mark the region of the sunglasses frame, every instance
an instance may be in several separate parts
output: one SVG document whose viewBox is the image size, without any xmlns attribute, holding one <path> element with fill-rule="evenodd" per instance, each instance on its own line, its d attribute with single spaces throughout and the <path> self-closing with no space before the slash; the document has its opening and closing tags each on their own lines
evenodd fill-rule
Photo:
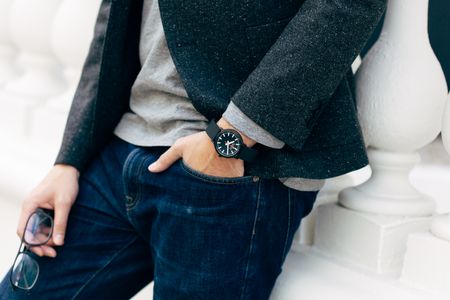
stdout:
<svg viewBox="0 0 450 300">
<path fill-rule="evenodd" d="M 37 261 L 31 254 L 32 252 L 28 249 L 31 247 L 43 245 L 47 243 L 52 237 L 54 225 L 53 215 L 52 210 L 48 210 L 40 208 L 38 208 L 29 216 L 25 225 L 23 235 L 22 233 L 21 242 L 19 248 L 14 260 L 11 270 L 9 278 L 11 284 L 14 289 L 28 290 L 32 289 L 37 281 L 40 272 L 39 265 Z M 14 272 L 14 267 L 18 258 L 21 254 L 27 256 L 31 260 L 36 263 L 37 268 L 36 277 L 33 283 L 30 287 L 26 288 L 19 286 L 15 284 L 12 277 Z M 38 243 L 27 243 L 25 240 L 25 234 L 31 217 L 36 214 L 41 214 L 49 218 L 51 223 L 50 226 L 50 232 L 46 240 Z"/>
</svg>

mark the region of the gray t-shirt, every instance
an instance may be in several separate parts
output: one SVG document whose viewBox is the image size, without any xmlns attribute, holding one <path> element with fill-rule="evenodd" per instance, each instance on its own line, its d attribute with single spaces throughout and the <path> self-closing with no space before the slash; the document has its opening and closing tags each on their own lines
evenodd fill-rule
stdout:
<svg viewBox="0 0 450 300">
<path fill-rule="evenodd" d="M 126 141 L 133 144 L 143 146 L 170 146 L 180 137 L 195 133 L 203 130 L 207 127 L 208 119 L 196 110 L 189 99 L 180 77 L 173 62 L 166 42 L 157 0 L 144 0 L 142 15 L 142 21 L 139 52 L 142 67 L 132 87 L 130 99 L 131 112 L 125 113 L 115 129 L 114 134 Z M 270 147 L 281 148 L 284 144 L 251 120 L 231 102 L 222 116 L 236 128 L 256 141 Z M 324 179 L 311 179 L 295 177 L 279 178 L 286 186 L 299 190 L 309 191 L 318 190 L 324 186 Z"/>
</svg>

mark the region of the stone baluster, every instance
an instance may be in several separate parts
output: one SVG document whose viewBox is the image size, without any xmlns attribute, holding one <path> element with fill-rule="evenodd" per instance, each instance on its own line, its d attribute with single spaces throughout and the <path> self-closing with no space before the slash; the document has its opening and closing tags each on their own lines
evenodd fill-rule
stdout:
<svg viewBox="0 0 450 300">
<path fill-rule="evenodd" d="M 429 228 L 431 215 L 435 207 L 434 200 L 415 189 L 409 181 L 409 173 L 420 160 L 417 150 L 433 141 L 441 130 L 442 115 L 447 95 L 447 86 L 442 69 L 430 46 L 428 35 L 428 0 L 389 0 L 382 31 L 380 37 L 365 57 L 356 75 L 356 93 L 358 109 L 358 115 L 365 138 L 372 174 L 369 180 L 358 186 L 346 188 L 339 193 L 339 205 L 324 205 L 319 208 L 316 241 L 316 246 L 334 256 L 358 266 L 380 274 L 400 274 L 409 233 Z"/>
<path fill-rule="evenodd" d="M 15 56 L 16 50 L 13 45 L 8 31 L 8 22 L 12 4 L 14 0 L 0 0 L 0 87 L 15 78 L 19 73 L 18 69 L 14 62 L 15 62 Z"/>
<path fill-rule="evenodd" d="M 356 77 L 356 92 L 359 116 L 367 144 L 373 172 L 372 178 L 362 185 L 342 191 L 340 203 L 353 210 L 391 215 L 430 215 L 434 209 L 433 201 L 420 193 L 409 183 L 408 176 L 412 168 L 420 159 L 416 151 L 434 140 L 441 130 L 442 113 L 447 95 L 447 86 L 441 67 L 430 46 L 427 31 L 428 0 L 390 0 L 386 18 L 380 38 L 367 55 Z"/>
<path fill-rule="evenodd" d="M 450 154 L 450 94 L 449 94 L 447 103 L 446 108 L 444 112 L 442 127 L 442 138 L 444 146 L 448 153 Z"/>
<path fill-rule="evenodd" d="M 450 242 L 450 214 L 441 214 L 443 215 L 438 215 L 434 217 L 432 222 L 431 231 L 435 236 L 439 238 L 447 241 Z M 450 251 L 449 254 L 450 256 Z"/>
<path fill-rule="evenodd" d="M 8 128 L 7 135 L 15 138 L 20 137 L 28 138 L 31 126 L 30 115 L 35 108 L 43 105 L 48 98 L 62 92 L 65 87 L 60 65 L 54 56 L 51 45 L 51 35 L 55 13 L 62 0 L 49 0 L 43 1 L 31 0 L 14 0 L 11 6 L 9 20 L 9 34 L 19 52 L 18 62 L 24 73 L 16 79 L 7 83 L 0 95 L 0 99 L 3 103 L 0 113 L 0 128 Z"/>
<path fill-rule="evenodd" d="M 53 27 L 52 38 L 52 43 L 55 54 L 64 66 L 64 72 L 69 85 L 65 93 L 57 97 L 56 101 L 61 108 L 68 109 L 72 100 L 81 74 L 81 70 L 88 51 L 89 46 L 93 36 L 93 31 L 101 0 L 64 0 L 57 13 Z"/>
<path fill-rule="evenodd" d="M 450 242 L 450 214 L 445 215 L 441 215 L 434 218 L 432 223 L 431 232 L 437 237 L 441 238 Z M 442 140 L 445 148 L 450 156 L 450 93 L 449 95 L 443 119 L 442 134 Z M 450 177 L 449 182 L 450 184 Z"/>
<path fill-rule="evenodd" d="M 52 35 L 52 45 L 53 51 L 58 59 L 62 64 L 64 68 L 64 74 L 68 85 L 66 89 L 63 93 L 49 99 L 45 106 L 38 108 L 33 115 L 32 138 L 37 141 L 45 141 L 48 148 L 55 150 L 60 143 L 68 112 L 80 77 L 82 67 L 87 54 L 90 43 L 92 39 L 95 22 L 101 0 L 63 0 L 57 11 L 53 24 Z"/>
<path fill-rule="evenodd" d="M 411 234 L 408 238 L 407 250 L 401 279 L 403 283 L 419 288 L 432 291 L 436 294 L 441 294 L 444 298 L 450 296 L 450 286 L 448 281 L 450 274 L 450 214 L 438 214 L 433 217 L 430 230 Z M 450 155 L 450 94 L 444 114 L 442 132 L 442 140 L 447 151 Z M 447 178 L 449 183 L 450 183 L 450 178 Z"/>
<path fill-rule="evenodd" d="M 362 183 L 370 176 L 370 167 L 365 167 L 365 168 L 339 176 L 327 179 L 324 186 L 319 192 L 313 209 L 309 215 L 302 220 L 300 228 L 295 234 L 292 248 L 294 251 L 301 250 L 303 245 L 307 245 L 309 246 L 314 244 L 314 239 L 317 216 L 317 207 L 330 203 L 336 203 L 338 199 L 338 194 L 342 189 Z"/>
</svg>

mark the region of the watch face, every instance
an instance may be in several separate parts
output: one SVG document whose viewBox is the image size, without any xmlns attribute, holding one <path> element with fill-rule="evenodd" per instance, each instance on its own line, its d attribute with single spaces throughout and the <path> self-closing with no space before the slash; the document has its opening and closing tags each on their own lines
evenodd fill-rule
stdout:
<svg viewBox="0 0 450 300">
<path fill-rule="evenodd" d="M 221 132 L 216 138 L 215 147 L 219 154 L 225 157 L 234 157 L 238 153 L 240 149 L 242 144 L 242 140 L 239 134 L 235 131 L 231 129 L 226 129 Z"/>
</svg>

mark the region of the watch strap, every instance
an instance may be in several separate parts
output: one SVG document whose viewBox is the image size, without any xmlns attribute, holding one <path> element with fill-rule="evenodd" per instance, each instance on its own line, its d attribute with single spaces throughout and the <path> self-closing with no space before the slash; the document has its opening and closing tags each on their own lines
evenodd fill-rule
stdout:
<svg viewBox="0 0 450 300">
<path fill-rule="evenodd" d="M 240 150 L 237 155 L 237 157 L 243 159 L 244 161 L 253 162 L 258 152 L 256 149 L 253 149 L 248 147 L 244 145 L 242 145 Z"/>
<path fill-rule="evenodd" d="M 212 119 L 208 125 L 206 129 L 206 132 L 211 139 L 211 140 L 215 141 L 214 140 L 217 135 L 221 130 L 221 129 L 216 123 L 215 119 Z"/>
</svg>

